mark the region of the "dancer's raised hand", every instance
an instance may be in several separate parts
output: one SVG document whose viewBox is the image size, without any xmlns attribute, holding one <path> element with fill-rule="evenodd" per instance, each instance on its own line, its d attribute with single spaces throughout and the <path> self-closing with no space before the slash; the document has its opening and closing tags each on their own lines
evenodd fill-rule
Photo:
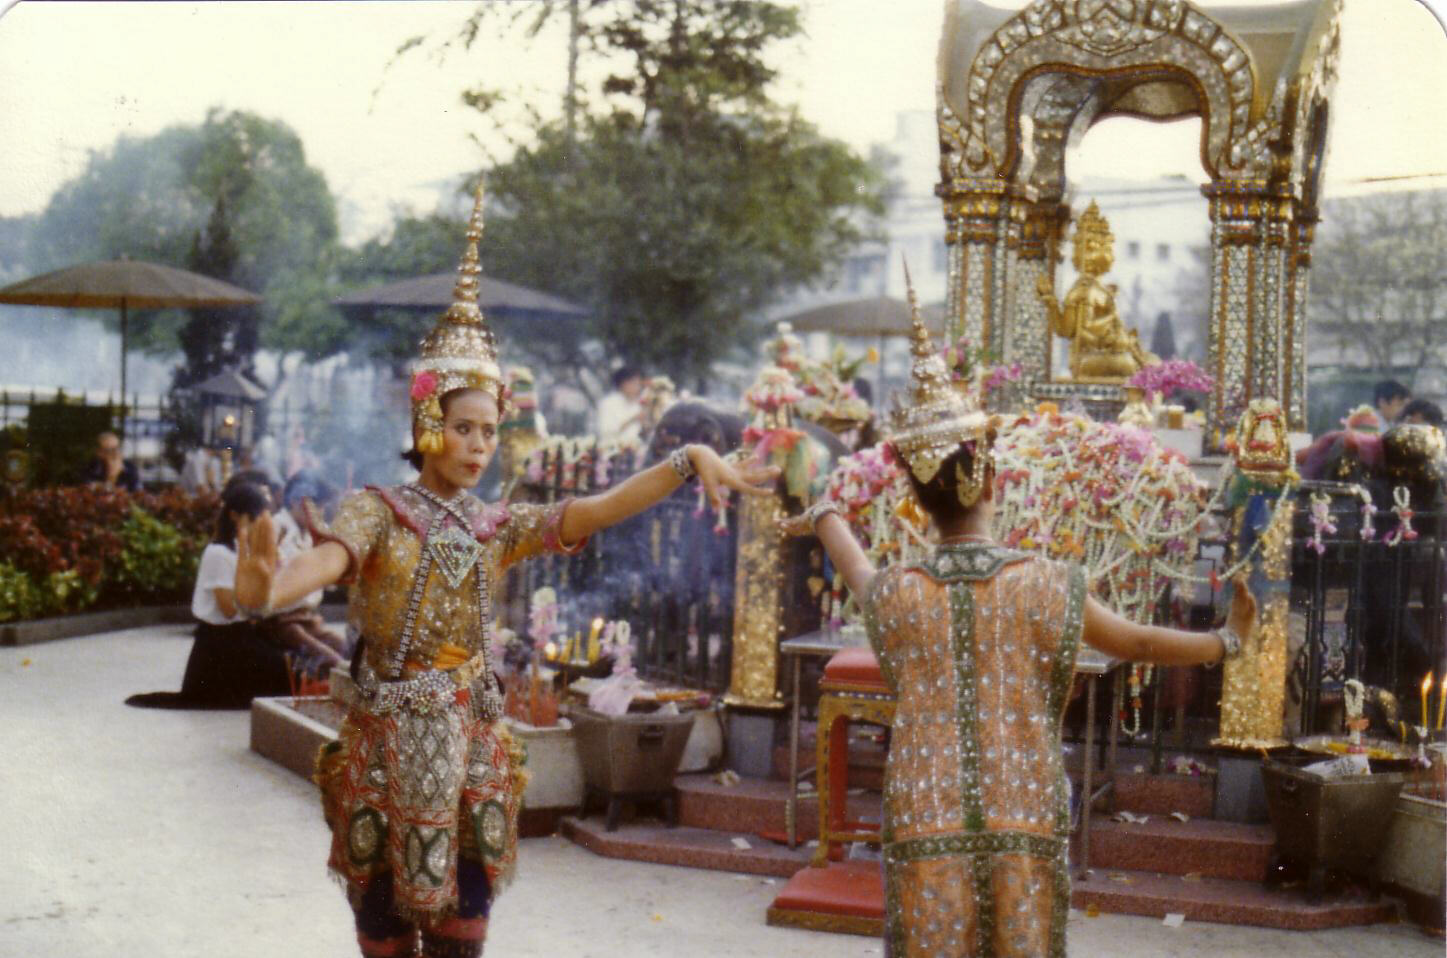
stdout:
<svg viewBox="0 0 1447 958">
<path fill-rule="evenodd" d="M 1231 603 L 1228 612 L 1226 623 L 1244 643 L 1252 634 L 1255 625 L 1257 612 L 1257 601 L 1249 589 L 1247 576 L 1243 571 L 1232 578 L 1233 587 Z"/>
<path fill-rule="evenodd" d="M 732 489 L 746 494 L 764 496 L 774 493 L 774 483 L 781 473 L 779 467 L 765 465 L 757 456 L 738 462 L 719 456 L 710 446 L 693 444 L 688 447 L 690 459 L 709 500 L 716 509 L 724 508 L 727 501 L 727 490 Z"/>
<path fill-rule="evenodd" d="M 268 605 L 279 561 L 276 537 L 269 514 L 263 512 L 255 521 L 243 516 L 237 523 L 236 545 L 238 558 L 235 582 L 235 597 L 241 607 L 249 611 L 264 611 Z"/>
</svg>

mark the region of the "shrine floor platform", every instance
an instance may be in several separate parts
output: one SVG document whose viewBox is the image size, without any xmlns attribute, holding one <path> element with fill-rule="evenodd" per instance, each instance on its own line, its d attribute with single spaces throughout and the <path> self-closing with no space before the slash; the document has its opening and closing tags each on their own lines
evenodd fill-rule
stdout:
<svg viewBox="0 0 1447 958">
<path fill-rule="evenodd" d="M 133 692 L 177 688 L 190 645 L 185 628 L 158 627 L 0 649 L 0 819 L 8 824 L 0 852 L 0 955 L 84 958 L 342 956 L 355 954 L 349 909 L 323 869 L 327 840 L 313 784 L 249 750 L 249 713 L 146 711 L 121 704 Z M 764 916 L 785 883 L 781 877 L 624 861 L 596 855 L 558 836 L 523 841 L 519 875 L 494 912 L 487 954 L 517 958 L 678 958 L 864 958 L 883 954 L 879 940 L 767 926 Z M 1071 958 L 1103 958 L 1116 955 L 1327 958 L 1425 957 L 1442 955 L 1442 944 L 1404 923 L 1294 933 L 1192 921 L 1171 929 L 1158 918 L 1074 912 L 1068 930 Z"/>
</svg>

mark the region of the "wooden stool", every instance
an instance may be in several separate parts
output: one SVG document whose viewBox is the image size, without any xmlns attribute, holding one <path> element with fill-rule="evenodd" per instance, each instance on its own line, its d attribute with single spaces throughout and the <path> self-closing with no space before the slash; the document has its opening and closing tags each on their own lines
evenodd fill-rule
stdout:
<svg viewBox="0 0 1447 958">
<path fill-rule="evenodd" d="M 818 724 L 816 747 L 819 817 L 819 844 L 812 861 L 813 866 L 825 866 L 831 860 L 840 860 L 843 854 L 842 843 L 855 841 L 880 842 L 880 825 L 848 820 L 849 734 L 850 723 L 863 721 L 891 727 L 897 702 L 885 683 L 875 655 L 869 648 L 847 648 L 833 655 L 826 665 L 819 687 Z"/>
</svg>

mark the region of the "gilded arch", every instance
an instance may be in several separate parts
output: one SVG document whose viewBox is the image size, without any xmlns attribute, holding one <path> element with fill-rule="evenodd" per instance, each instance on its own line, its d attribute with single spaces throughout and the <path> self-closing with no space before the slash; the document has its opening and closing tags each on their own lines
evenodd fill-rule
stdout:
<svg viewBox="0 0 1447 958">
<path fill-rule="evenodd" d="M 1028 370 L 1037 394 L 1050 394 L 1050 338 L 1042 309 L 1031 292 L 1038 276 L 1053 278 L 1056 250 L 1068 225 L 1064 150 L 1101 117 L 1126 115 L 1162 120 L 1194 115 L 1202 118 L 1201 162 L 1211 181 L 1203 190 L 1210 200 L 1212 257 L 1211 358 L 1219 388 L 1209 413 L 1212 426 L 1230 425 L 1252 397 L 1281 399 L 1295 425 L 1305 421 L 1305 296 L 1311 234 L 1317 216 L 1314 184 L 1324 161 L 1325 102 L 1336 72 L 1338 0 L 1297 0 L 1268 7 L 1203 8 L 1186 0 L 1036 0 L 1018 11 L 1000 9 L 983 0 L 947 0 L 939 68 L 940 187 L 952 262 L 948 315 L 953 328 Z M 1081 398 L 1108 403 L 1116 397 L 1099 387 Z"/>
</svg>

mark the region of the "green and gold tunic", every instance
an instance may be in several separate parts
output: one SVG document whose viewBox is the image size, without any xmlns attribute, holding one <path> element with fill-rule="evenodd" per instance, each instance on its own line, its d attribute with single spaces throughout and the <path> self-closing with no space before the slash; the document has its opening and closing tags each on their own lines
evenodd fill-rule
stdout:
<svg viewBox="0 0 1447 958">
<path fill-rule="evenodd" d="M 1085 584 L 1079 569 L 988 544 L 942 545 L 920 565 L 891 567 L 877 574 L 865 604 L 869 634 L 885 678 L 899 698 L 886 770 L 883 841 L 886 881 L 886 933 L 893 956 L 1063 956 L 1069 889 L 1066 855 L 1069 826 L 1069 793 L 1061 756 L 1060 725 L 1071 682 L 1081 629 Z"/>
</svg>

